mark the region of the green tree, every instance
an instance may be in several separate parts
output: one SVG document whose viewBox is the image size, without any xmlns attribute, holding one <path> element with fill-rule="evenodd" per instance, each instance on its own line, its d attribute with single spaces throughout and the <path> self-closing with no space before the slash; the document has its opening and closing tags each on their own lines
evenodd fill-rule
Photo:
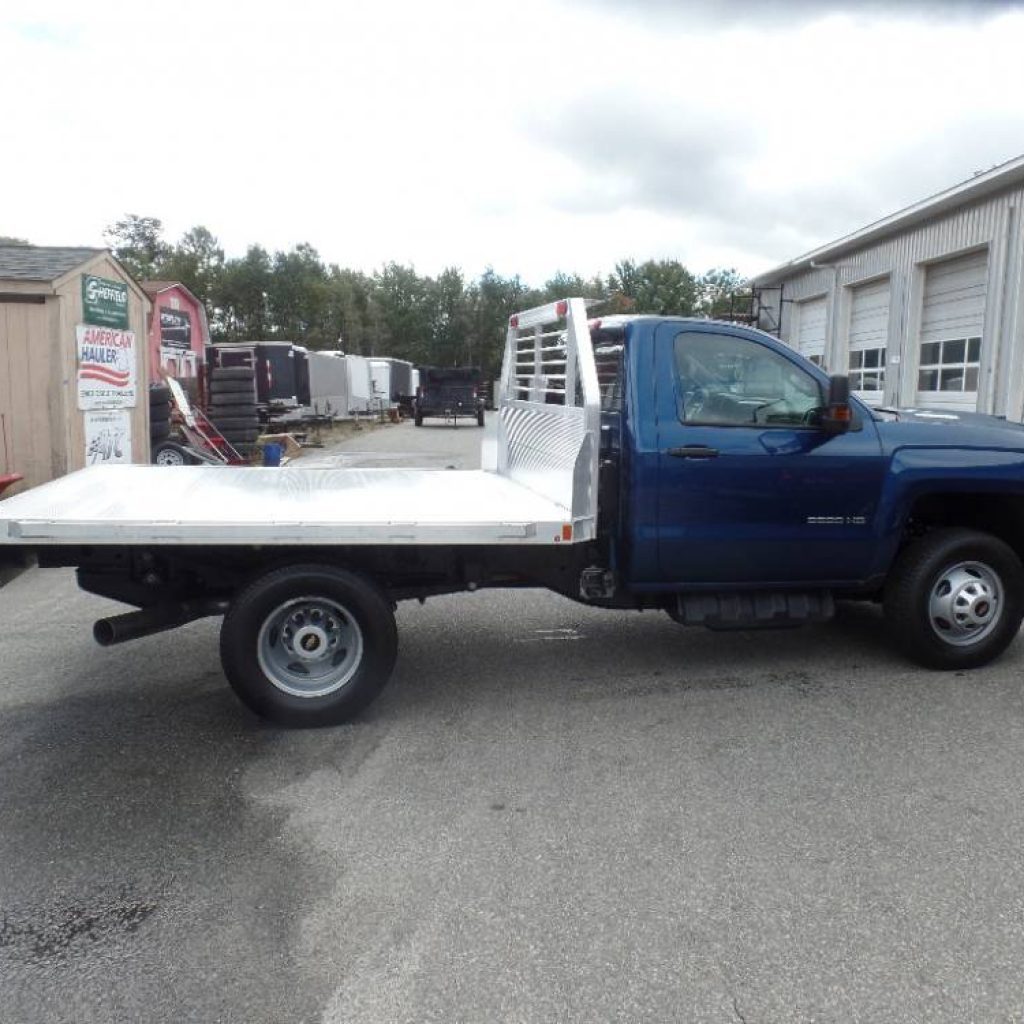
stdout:
<svg viewBox="0 0 1024 1024">
<path fill-rule="evenodd" d="M 162 238 L 163 227 L 161 219 L 129 214 L 104 230 L 104 238 L 114 255 L 137 280 L 161 278 L 164 264 L 172 250 Z"/>
<path fill-rule="evenodd" d="M 457 268 L 448 268 L 435 280 L 429 281 L 427 287 L 430 321 L 429 351 L 425 352 L 423 361 L 444 365 L 474 365 L 474 346 L 471 332 L 468 300 L 463 275 Z"/>
<path fill-rule="evenodd" d="M 745 278 L 734 268 L 714 268 L 701 275 L 698 282 L 700 313 L 713 318 L 725 318 L 737 311 L 737 300 L 741 311 L 749 310 L 749 293 L 745 286 Z M 748 295 L 747 303 L 743 302 L 741 295 Z"/>
<path fill-rule="evenodd" d="M 269 312 L 275 333 L 285 339 L 313 344 L 317 347 L 325 347 L 330 340 L 330 330 L 325 330 L 324 319 L 328 299 L 327 272 L 316 250 L 307 243 L 301 243 L 288 252 L 276 252 L 273 257 L 268 293 Z"/>
<path fill-rule="evenodd" d="M 269 308 L 268 295 L 271 284 L 272 266 L 268 252 L 259 245 L 251 245 L 243 258 L 227 260 L 219 277 L 214 294 L 213 309 L 211 317 L 211 332 L 217 341 L 251 341 L 268 339 L 275 333 Z"/>
<path fill-rule="evenodd" d="M 217 239 L 208 229 L 202 226 L 195 226 L 184 234 L 177 244 L 170 250 L 162 265 L 161 272 L 167 279 L 180 281 L 207 305 L 211 304 L 216 293 L 220 276 L 224 269 L 224 252 Z"/>
<path fill-rule="evenodd" d="M 387 355 L 420 363 L 430 363 L 431 316 L 427 280 L 419 277 L 413 268 L 391 263 L 374 276 L 373 294 L 376 317 L 376 355 Z"/>
<path fill-rule="evenodd" d="M 611 293 L 611 311 L 666 315 L 694 315 L 698 308 L 698 281 L 678 260 L 649 260 L 639 265 L 628 259 L 617 264 L 614 273 L 608 278 L 608 288 Z"/>
<path fill-rule="evenodd" d="M 0 235 L 0 245 L 13 246 L 29 246 L 30 244 L 28 240 L 19 237 Z"/>
</svg>

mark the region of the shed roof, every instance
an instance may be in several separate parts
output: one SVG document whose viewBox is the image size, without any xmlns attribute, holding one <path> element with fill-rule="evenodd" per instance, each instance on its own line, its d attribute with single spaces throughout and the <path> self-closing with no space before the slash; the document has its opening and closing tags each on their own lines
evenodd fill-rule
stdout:
<svg viewBox="0 0 1024 1024">
<path fill-rule="evenodd" d="M 771 286 L 811 267 L 811 263 L 823 263 L 914 226 L 946 212 L 983 199 L 1024 182 L 1024 156 L 1023 154 L 881 219 L 835 241 L 824 245 L 752 278 L 750 283 L 755 286 Z"/>
<path fill-rule="evenodd" d="M 0 279 L 47 282 L 56 280 L 80 265 L 93 259 L 107 250 L 82 247 L 54 247 L 11 245 L 0 245 Z"/>
<path fill-rule="evenodd" d="M 177 286 L 189 291 L 181 282 L 170 280 L 145 280 L 140 283 L 144 291 L 152 298 L 161 292 Z"/>
</svg>

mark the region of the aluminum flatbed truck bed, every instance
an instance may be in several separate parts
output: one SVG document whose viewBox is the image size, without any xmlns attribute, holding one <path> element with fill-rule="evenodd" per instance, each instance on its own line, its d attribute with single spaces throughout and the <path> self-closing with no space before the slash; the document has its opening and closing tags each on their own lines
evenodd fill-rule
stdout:
<svg viewBox="0 0 1024 1024">
<path fill-rule="evenodd" d="M 397 654 L 396 601 L 491 586 L 547 585 L 552 573 L 575 584 L 597 533 L 601 398 L 584 302 L 573 298 L 510 317 L 494 441 L 486 439 L 482 470 L 332 467 L 110 466 L 83 469 L 0 503 L 0 558 L 34 553 L 42 567 L 75 566 L 81 588 L 137 609 L 96 622 L 93 635 L 104 645 L 135 639 L 205 616 L 223 615 L 220 658 L 229 682 L 250 709 L 283 725 L 324 725 L 347 720 L 370 702 L 389 677 Z"/>
<path fill-rule="evenodd" d="M 572 539 L 573 511 L 509 477 L 481 470 L 242 468 L 203 466 L 111 466 L 85 469 L 15 497 L 0 505 L 0 543 L 63 545 L 119 544 L 204 545 L 514 544 L 557 544 Z"/>
</svg>

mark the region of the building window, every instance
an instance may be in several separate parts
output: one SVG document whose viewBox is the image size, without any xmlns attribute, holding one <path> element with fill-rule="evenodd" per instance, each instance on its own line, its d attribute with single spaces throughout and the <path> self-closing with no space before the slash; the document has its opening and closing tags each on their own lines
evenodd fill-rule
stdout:
<svg viewBox="0 0 1024 1024">
<path fill-rule="evenodd" d="M 977 392 L 980 357 L 981 337 L 973 337 L 935 342 L 922 343 L 920 353 L 918 387 L 920 391 L 973 393 Z"/>
<path fill-rule="evenodd" d="M 857 391 L 876 391 L 880 392 L 884 390 L 885 365 L 885 346 L 870 348 L 850 352 L 849 369 L 849 379 L 851 389 Z"/>
</svg>

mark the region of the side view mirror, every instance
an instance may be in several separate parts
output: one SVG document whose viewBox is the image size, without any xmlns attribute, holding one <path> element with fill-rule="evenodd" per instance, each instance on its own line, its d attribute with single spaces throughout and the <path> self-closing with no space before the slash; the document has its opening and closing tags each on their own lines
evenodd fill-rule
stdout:
<svg viewBox="0 0 1024 1024">
<path fill-rule="evenodd" d="M 849 378 L 844 375 L 832 375 L 829 379 L 829 386 L 827 404 L 820 421 L 823 432 L 829 435 L 837 435 L 847 432 L 850 428 L 852 421 L 852 411 L 849 401 Z"/>
</svg>

